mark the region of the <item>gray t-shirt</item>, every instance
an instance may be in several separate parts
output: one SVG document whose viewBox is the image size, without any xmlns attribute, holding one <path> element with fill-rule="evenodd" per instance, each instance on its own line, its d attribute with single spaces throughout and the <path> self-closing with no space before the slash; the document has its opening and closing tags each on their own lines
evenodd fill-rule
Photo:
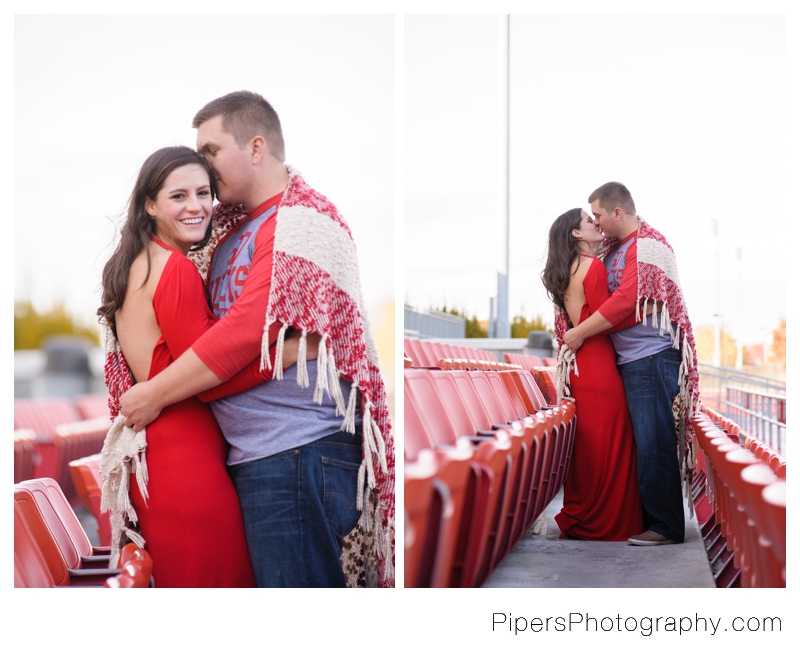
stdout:
<svg viewBox="0 0 800 654">
<path fill-rule="evenodd" d="M 326 391 L 321 405 L 314 403 L 313 397 L 317 375 L 317 360 L 307 361 L 309 382 L 309 387 L 303 388 L 297 382 L 297 365 L 292 365 L 285 370 L 283 379 L 267 381 L 245 392 L 212 402 L 212 410 L 226 438 L 231 446 L 227 462 L 232 465 L 258 459 L 301 446 L 340 431 L 343 420 L 343 416 L 336 416 L 336 404 Z M 340 379 L 340 384 L 345 402 L 349 397 L 352 383 Z M 360 424 L 360 410 L 356 409 L 356 424 Z"/>
<path fill-rule="evenodd" d="M 659 335 L 659 328 L 652 326 L 653 315 L 647 317 L 647 324 L 639 323 L 631 327 L 610 333 L 610 337 L 617 353 L 617 364 L 628 363 L 657 353 L 672 347 L 672 338 L 666 330 L 663 335 Z M 635 240 L 631 239 L 624 242 L 605 259 L 605 265 L 607 270 L 609 289 L 612 293 L 619 287 L 622 279 L 622 272 L 626 265 L 628 249 Z M 660 325 L 660 311 L 656 317 L 656 324 Z M 636 261 L 631 261 L 628 265 L 637 266 Z"/>
</svg>

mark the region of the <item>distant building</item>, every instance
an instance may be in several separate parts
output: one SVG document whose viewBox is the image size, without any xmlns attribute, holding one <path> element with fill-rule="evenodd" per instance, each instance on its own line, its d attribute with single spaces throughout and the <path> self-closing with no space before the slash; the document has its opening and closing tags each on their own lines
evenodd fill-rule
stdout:
<svg viewBox="0 0 800 654">
<path fill-rule="evenodd" d="M 466 319 L 450 314 L 433 310 L 420 310 L 404 305 L 404 337 L 427 339 L 455 339 L 466 338 Z"/>
</svg>

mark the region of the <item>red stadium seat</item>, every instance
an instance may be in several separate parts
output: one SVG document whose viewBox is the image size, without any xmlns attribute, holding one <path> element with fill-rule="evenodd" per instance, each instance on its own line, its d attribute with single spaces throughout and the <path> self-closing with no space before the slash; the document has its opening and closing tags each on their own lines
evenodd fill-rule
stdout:
<svg viewBox="0 0 800 654">
<path fill-rule="evenodd" d="M 752 562 L 749 555 L 749 538 L 747 520 L 742 501 L 743 497 L 741 478 L 742 471 L 747 467 L 758 463 L 758 459 L 748 450 L 741 447 L 726 453 L 724 459 L 720 459 L 720 476 L 728 494 L 727 498 L 731 529 L 733 535 L 734 563 L 741 572 L 743 586 L 744 579 L 752 575 Z"/>
<path fill-rule="evenodd" d="M 36 432 L 30 429 L 15 429 L 14 436 L 14 483 L 18 483 L 23 480 L 33 478 L 34 463 L 36 455 Z"/>
<path fill-rule="evenodd" d="M 110 418 L 109 397 L 107 393 L 98 393 L 80 396 L 75 399 L 75 405 L 82 419 L 87 420 L 98 418 L 105 418 L 108 422 L 110 427 L 111 420 Z"/>
<path fill-rule="evenodd" d="M 57 447 L 58 455 L 58 469 L 55 477 L 65 494 L 72 503 L 78 502 L 79 497 L 69 465 L 71 461 L 97 454 L 101 451 L 104 440 L 111 425 L 107 417 L 88 419 L 59 425 L 54 429 L 53 440 Z"/>
<path fill-rule="evenodd" d="M 15 499 L 18 493 L 27 492 L 43 518 L 52 539 L 56 546 L 64 564 L 70 572 L 85 570 L 92 568 L 108 568 L 109 551 L 101 552 L 94 550 L 80 523 L 55 482 L 49 478 L 24 481 L 15 486 Z"/>
<path fill-rule="evenodd" d="M 55 582 L 45 559 L 34 537 L 25 520 L 22 508 L 15 501 L 14 510 L 14 588 L 47 588 L 55 586 Z"/>
<path fill-rule="evenodd" d="M 774 551 L 777 560 L 776 569 L 771 571 L 765 585 L 769 587 L 785 587 L 786 583 L 786 484 L 785 480 L 780 479 L 762 490 L 762 496 L 764 501 L 761 525 L 763 532 Z"/>
<path fill-rule="evenodd" d="M 60 482 L 59 475 L 60 463 L 58 445 L 54 440 L 55 428 L 60 425 L 80 420 L 80 416 L 74 405 L 68 400 L 64 398 L 39 398 L 35 399 L 14 399 L 14 429 L 32 429 L 37 435 L 37 458 L 33 472 L 33 477 L 48 477 L 53 478 Z"/>
<path fill-rule="evenodd" d="M 78 496 L 83 503 L 91 512 L 98 524 L 98 541 L 103 546 L 111 546 L 111 533 L 109 512 L 101 513 L 100 508 L 101 504 L 103 483 L 100 474 L 100 455 L 96 454 L 69 462 L 70 471 Z"/>
<path fill-rule="evenodd" d="M 747 532 L 746 553 L 750 564 L 746 573 L 742 570 L 742 586 L 751 588 L 764 587 L 770 582 L 771 573 L 777 568 L 777 557 L 766 535 L 766 530 L 760 522 L 764 513 L 764 502 L 762 494 L 763 489 L 776 481 L 776 476 L 768 467 L 760 463 L 749 466 L 742 470 L 738 486 L 741 499 L 741 504 L 747 519 Z"/>
<path fill-rule="evenodd" d="M 558 402 L 558 395 L 553 376 L 548 370 L 542 368 L 538 368 L 532 371 L 535 380 L 543 397 L 546 399 L 546 403 L 551 406 L 555 406 Z"/>
<path fill-rule="evenodd" d="M 59 586 L 102 586 L 108 577 L 118 573 L 118 570 L 101 569 L 87 570 L 70 568 L 67 562 L 68 557 L 72 562 L 80 558 L 75 556 L 73 546 L 63 526 L 59 527 L 57 516 L 48 510 L 49 518 L 45 517 L 32 490 L 15 485 L 14 493 L 15 505 L 25 523 L 27 529 L 46 563 L 52 585 Z M 31 563 L 33 557 L 28 556 L 26 562 Z M 21 541 L 19 546 L 30 546 Z M 41 575 L 37 575 L 37 579 L 41 582 Z"/>
<path fill-rule="evenodd" d="M 48 501 L 72 541 L 80 560 L 78 567 L 107 567 L 110 553 L 110 547 L 94 547 L 91 543 L 75 513 L 64 495 L 63 491 L 54 480 L 47 478 L 23 481 L 19 486 L 31 490 L 42 508 L 42 502 Z M 38 494 L 43 492 L 46 494 L 46 499 Z"/>
</svg>

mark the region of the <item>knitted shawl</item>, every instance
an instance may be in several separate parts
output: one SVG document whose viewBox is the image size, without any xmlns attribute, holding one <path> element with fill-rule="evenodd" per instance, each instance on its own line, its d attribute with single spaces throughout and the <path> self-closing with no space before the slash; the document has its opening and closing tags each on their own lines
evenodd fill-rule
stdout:
<svg viewBox="0 0 800 654">
<path fill-rule="evenodd" d="M 652 326 L 659 328 L 659 334 L 669 333 L 672 338 L 673 347 L 680 350 L 682 359 L 679 375 L 679 392 L 673 404 L 673 416 L 675 421 L 677 437 L 676 449 L 680 461 L 684 492 L 689 500 L 688 505 L 692 515 L 691 486 L 695 460 L 692 417 L 699 408 L 699 376 L 694 337 L 678 275 L 677 264 L 673 249 L 664 236 L 640 218 L 637 236 L 637 267 L 638 275 L 636 317 L 647 324 L 646 303 L 662 302 L 662 308 L 659 322 L 656 311 L 652 312 Z M 563 344 L 563 336 L 569 328 L 568 316 L 556 307 L 555 330 L 559 353 L 558 358 L 557 379 L 560 395 L 563 388 L 568 395 L 569 390 L 567 385 L 570 368 L 574 366 L 574 354 Z M 601 249 L 601 258 L 618 244 L 618 239 L 606 239 Z"/>
<path fill-rule="evenodd" d="M 102 481 L 101 512 L 110 511 L 111 547 L 109 566 L 115 567 L 122 548 L 127 542 L 134 542 L 139 547 L 145 547 L 145 540 L 136 529 L 138 518 L 129 496 L 131 474 L 135 475 L 142 496 L 146 503 L 148 474 L 145 455 L 146 445 L 146 429 L 136 432 L 124 426 L 120 411 L 119 399 L 123 393 L 133 387 L 132 376 L 118 342 L 109 325 L 103 319 L 102 324 L 105 355 L 104 368 L 105 383 L 109 393 L 108 403 L 112 425 L 104 440 L 101 452 L 100 474 Z"/>
<path fill-rule="evenodd" d="M 360 395 L 363 449 L 357 506 L 363 511 L 359 525 L 344 541 L 343 565 L 349 586 L 394 586 L 395 456 L 385 388 L 379 369 L 377 351 L 362 296 L 356 247 L 348 226 L 334 205 L 325 197 L 311 188 L 294 168 L 287 166 L 290 180 L 277 209 L 273 269 L 262 343 L 262 368 L 275 366 L 274 379 L 281 379 L 284 336 L 289 326 L 301 331 L 297 383 L 307 388 L 310 384 L 306 363 L 306 337 L 309 332 L 321 335 L 313 400 L 320 404 L 326 391 L 335 402 L 338 414 L 343 417 L 342 430 L 354 433 L 356 409 Z M 215 228 L 209 246 L 191 256 L 205 279 L 208 275 L 211 253 L 221 238 L 248 216 L 243 206 L 220 204 L 215 209 Z M 273 364 L 269 356 L 269 328 L 274 322 L 281 325 Z M 351 382 L 349 397 L 345 400 L 339 381 L 341 376 Z"/>
</svg>

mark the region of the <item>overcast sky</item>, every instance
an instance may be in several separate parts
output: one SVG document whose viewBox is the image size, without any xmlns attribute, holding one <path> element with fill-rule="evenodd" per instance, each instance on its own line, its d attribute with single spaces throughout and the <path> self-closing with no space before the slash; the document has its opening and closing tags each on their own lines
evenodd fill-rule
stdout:
<svg viewBox="0 0 800 654">
<path fill-rule="evenodd" d="M 287 149 L 287 162 L 298 168 L 308 182 L 335 203 L 350 226 L 358 248 L 366 303 L 371 308 L 394 300 L 394 89 L 394 16 L 51 16 L 16 16 L 14 27 L 14 145 L 16 210 L 19 218 L 15 223 L 15 299 L 31 298 L 42 309 L 62 300 L 80 318 L 94 323 L 102 268 L 110 255 L 133 183 L 146 156 L 163 146 L 181 144 L 195 147 L 194 114 L 209 101 L 231 91 L 246 89 L 261 93 L 272 103 L 281 118 Z M 253 32 L 254 38 L 244 37 L 243 23 Z"/>
<path fill-rule="evenodd" d="M 744 304 L 745 339 L 757 342 L 785 316 L 787 244 L 777 229 L 787 215 L 785 169 L 789 152 L 785 119 L 786 67 L 785 16 L 669 15 L 512 15 L 510 26 L 510 314 L 540 315 L 552 323 L 552 310 L 540 281 L 548 229 L 557 216 L 574 206 L 588 209 L 588 195 L 605 181 L 622 181 L 631 191 L 639 214 L 667 237 L 676 252 L 683 289 L 694 325 L 711 324 L 719 302 L 725 328 L 736 337 L 740 326 L 740 297 Z M 420 309 L 446 304 L 487 319 L 501 259 L 500 173 L 500 21 L 496 15 L 405 17 L 405 300 Z M 712 220 L 718 220 L 718 243 L 712 232 Z M 717 247 L 719 252 L 719 297 L 717 293 Z"/>
</svg>

